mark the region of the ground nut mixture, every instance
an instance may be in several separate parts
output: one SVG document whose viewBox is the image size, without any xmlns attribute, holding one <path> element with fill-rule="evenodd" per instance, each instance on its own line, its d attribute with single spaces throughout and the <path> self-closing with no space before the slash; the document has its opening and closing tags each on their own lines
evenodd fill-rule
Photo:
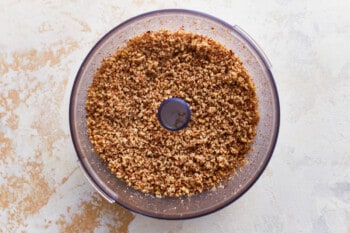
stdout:
<svg viewBox="0 0 350 233">
<path fill-rule="evenodd" d="M 255 87 L 243 64 L 232 52 L 210 38 L 182 31 L 172 32 L 164 31 L 149 32 L 128 41 L 127 45 L 117 50 L 115 54 L 105 59 L 96 73 L 89 89 L 86 103 L 88 135 L 96 153 L 107 163 L 110 170 L 120 179 L 141 192 L 162 196 L 178 197 L 185 195 L 190 196 L 215 187 L 232 174 L 246 162 L 245 157 L 254 138 L 259 117 L 257 109 L 258 103 Z M 157 111 L 161 102 L 170 97 L 183 98 L 190 106 L 192 113 L 191 120 L 187 128 L 177 131 L 168 131 L 159 124 L 157 117 Z"/>
</svg>

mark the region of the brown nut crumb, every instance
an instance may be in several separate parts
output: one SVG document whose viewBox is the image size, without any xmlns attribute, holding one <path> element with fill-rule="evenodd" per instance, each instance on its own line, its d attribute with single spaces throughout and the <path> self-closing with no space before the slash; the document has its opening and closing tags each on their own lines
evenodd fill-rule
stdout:
<svg viewBox="0 0 350 233">
<path fill-rule="evenodd" d="M 88 135 L 96 153 L 107 163 L 109 168 L 117 177 L 136 189 L 160 197 L 164 196 L 179 197 L 185 195 L 189 196 L 218 187 L 234 173 L 236 169 L 244 165 L 248 151 L 256 133 L 256 128 L 259 120 L 258 105 L 255 87 L 248 73 L 239 59 L 234 53 L 210 38 L 181 30 L 174 32 L 162 30 L 147 33 L 129 40 L 126 45 L 104 60 L 94 76 L 93 82 L 89 88 L 86 103 Z M 159 124 L 156 114 L 160 103 L 165 99 L 176 96 L 189 102 L 192 113 L 191 121 L 186 128 L 175 132 L 168 131 Z"/>
</svg>

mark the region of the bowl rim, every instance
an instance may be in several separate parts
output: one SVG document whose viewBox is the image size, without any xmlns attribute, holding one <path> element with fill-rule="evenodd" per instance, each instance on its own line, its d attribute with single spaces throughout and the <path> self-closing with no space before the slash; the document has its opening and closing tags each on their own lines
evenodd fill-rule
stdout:
<svg viewBox="0 0 350 233">
<path fill-rule="evenodd" d="M 160 219 L 177 220 L 190 219 L 199 217 L 214 213 L 215 212 L 226 207 L 236 201 L 248 191 L 257 181 L 259 179 L 266 168 L 271 158 L 276 146 L 280 127 L 280 102 L 277 87 L 271 69 L 271 65 L 263 51 L 252 38 L 236 25 L 232 25 L 216 17 L 203 12 L 186 9 L 162 9 L 160 10 L 151 11 L 137 15 L 126 20 L 114 27 L 101 37 L 90 50 L 82 62 L 75 77 L 72 87 L 69 105 L 69 123 L 72 142 L 81 168 L 91 184 L 105 199 L 112 203 L 116 203 L 129 210 L 135 213 L 154 218 Z M 272 89 L 272 92 L 276 98 L 274 103 L 276 108 L 275 117 L 276 117 L 274 126 L 272 130 L 273 134 L 269 150 L 259 169 L 243 189 L 238 191 L 236 197 L 231 200 L 208 211 L 202 211 L 198 214 L 179 215 L 179 217 L 169 217 L 162 215 L 148 213 L 136 210 L 120 201 L 110 197 L 88 172 L 88 170 L 82 161 L 82 159 L 79 148 L 76 141 L 78 137 L 73 127 L 74 111 L 73 104 L 76 97 L 78 83 L 80 82 L 81 73 L 87 61 L 101 43 L 115 31 L 127 24 L 138 19 L 157 14 L 168 14 L 166 13 L 179 14 L 185 14 L 203 17 L 215 22 L 238 34 L 255 52 L 263 63 L 263 66 L 266 68 Z"/>
</svg>

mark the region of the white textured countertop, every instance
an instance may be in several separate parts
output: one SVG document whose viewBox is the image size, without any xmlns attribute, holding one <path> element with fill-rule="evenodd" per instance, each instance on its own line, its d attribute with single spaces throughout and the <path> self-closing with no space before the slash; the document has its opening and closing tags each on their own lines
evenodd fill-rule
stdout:
<svg viewBox="0 0 350 233">
<path fill-rule="evenodd" d="M 279 0 L 257 1 L 148 1 L 136 0 L 131 2 L 123 1 L 0 1 L 0 232 L 142 232 L 193 233 L 198 232 L 291 233 L 300 232 L 323 233 L 350 233 L 350 1 L 299 1 Z M 110 204 L 99 196 L 86 179 L 79 168 L 70 136 L 68 120 L 68 111 L 70 92 L 75 76 L 82 61 L 90 49 L 102 35 L 123 21 L 144 12 L 164 8 L 184 8 L 202 11 L 218 17 L 230 23 L 239 25 L 255 39 L 271 60 L 276 83 L 279 91 L 281 108 L 281 124 L 278 142 L 272 159 L 264 173 L 255 185 L 240 199 L 222 210 L 204 217 L 183 221 L 170 221 L 158 220 L 134 214 L 115 204 Z"/>
</svg>

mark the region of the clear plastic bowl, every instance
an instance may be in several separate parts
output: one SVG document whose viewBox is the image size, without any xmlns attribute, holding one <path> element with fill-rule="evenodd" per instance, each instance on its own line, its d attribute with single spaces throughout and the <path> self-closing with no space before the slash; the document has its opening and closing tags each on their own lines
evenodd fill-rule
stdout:
<svg viewBox="0 0 350 233">
<path fill-rule="evenodd" d="M 117 203 L 135 212 L 148 216 L 165 219 L 183 219 L 197 217 L 211 213 L 224 207 L 236 200 L 248 190 L 260 176 L 267 165 L 272 155 L 278 135 L 280 115 L 278 94 L 270 68 L 270 63 L 262 51 L 252 39 L 241 29 L 237 26 L 233 26 L 207 14 L 186 10 L 172 9 L 151 12 L 132 18 L 115 27 L 102 38 L 98 42 L 91 50 L 83 62 L 77 74 L 72 90 L 70 104 L 70 126 L 72 139 L 77 153 L 79 163 L 86 176 L 97 191 L 111 203 Z M 259 105 L 260 120 L 258 124 L 256 136 L 251 151 L 247 156 L 248 163 L 240 169 L 236 175 L 226 183 L 224 188 L 219 188 L 214 191 L 207 191 L 191 197 L 171 198 L 157 198 L 151 195 L 146 195 L 128 186 L 113 175 L 102 160 L 93 152 L 87 133 L 85 105 L 87 90 L 93 79 L 93 75 L 101 63 L 102 59 L 114 53 L 116 49 L 124 45 L 128 39 L 148 31 L 164 29 L 175 31 L 182 27 L 186 31 L 205 35 L 223 44 L 234 52 L 241 60 L 251 75 L 256 86 Z"/>
</svg>

